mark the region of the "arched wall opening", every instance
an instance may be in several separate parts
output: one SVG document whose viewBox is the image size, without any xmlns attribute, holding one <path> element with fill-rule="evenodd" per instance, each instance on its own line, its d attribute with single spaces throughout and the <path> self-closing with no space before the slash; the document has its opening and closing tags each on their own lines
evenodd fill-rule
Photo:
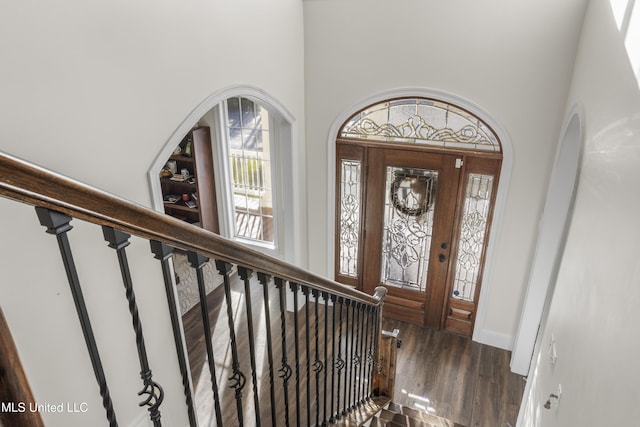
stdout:
<svg viewBox="0 0 640 427">
<path fill-rule="evenodd" d="M 356 103 L 340 114 L 333 122 L 327 142 L 328 152 L 328 189 L 327 208 L 328 230 L 336 230 L 336 191 L 335 187 L 336 167 L 336 141 L 341 128 L 345 121 L 355 113 L 366 107 L 389 99 L 414 97 L 435 99 L 458 106 L 471 113 L 483 121 L 496 133 L 502 144 L 503 160 L 500 172 L 500 184 L 497 189 L 492 223 L 491 236 L 487 245 L 485 254 L 486 260 L 482 276 L 482 285 L 476 314 L 475 329 L 472 336 L 474 340 L 503 348 L 510 348 L 512 342 L 508 339 L 485 333 L 483 326 L 486 315 L 486 296 L 490 292 L 492 271 L 495 258 L 495 247 L 500 231 L 501 218 L 504 212 L 506 197 L 508 191 L 512 165 L 512 150 L 509 136 L 502 126 L 489 114 L 479 106 L 468 100 L 453 94 L 437 90 L 421 88 L 400 88 L 379 93 L 366 98 Z M 329 236 L 327 259 L 327 271 L 333 272 L 335 268 L 335 236 L 330 234 Z"/>
<path fill-rule="evenodd" d="M 158 175 L 176 147 L 190 131 L 195 126 L 204 119 L 207 125 L 212 126 L 211 136 L 214 153 L 219 152 L 221 125 L 214 122 L 217 111 L 225 100 L 235 97 L 244 97 L 254 101 L 269 111 L 276 126 L 275 134 L 276 142 L 273 149 L 278 165 L 274 184 L 279 195 L 278 204 L 279 215 L 277 227 L 279 238 L 277 248 L 273 251 L 265 250 L 270 254 L 295 264 L 300 264 L 300 205 L 301 201 L 298 171 L 296 163 L 299 154 L 296 146 L 297 128 L 295 117 L 274 97 L 257 87 L 245 85 L 236 85 L 218 91 L 210 95 L 193 110 L 176 129 L 156 156 L 148 170 L 147 175 L 150 188 L 152 207 L 159 212 L 164 212 L 164 203 Z M 217 183 L 227 182 L 228 168 L 214 155 L 214 170 L 221 234 L 226 237 L 232 237 L 231 232 L 233 219 L 229 206 L 223 204 L 226 190 Z"/>
<path fill-rule="evenodd" d="M 511 363 L 511 371 L 523 375 L 528 375 L 536 344 L 539 329 L 543 328 L 546 320 L 546 315 L 553 293 L 573 209 L 582 155 L 584 132 L 584 114 L 580 105 L 575 105 L 571 110 L 565 123 L 557 150 L 555 160 L 548 187 L 545 205 L 540 222 L 540 227 L 519 326 L 513 348 Z"/>
</svg>

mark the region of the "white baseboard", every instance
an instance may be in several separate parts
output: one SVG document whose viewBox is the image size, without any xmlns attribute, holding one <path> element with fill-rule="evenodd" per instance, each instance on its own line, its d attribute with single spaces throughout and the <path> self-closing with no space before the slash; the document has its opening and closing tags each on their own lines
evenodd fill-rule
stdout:
<svg viewBox="0 0 640 427">
<path fill-rule="evenodd" d="M 474 330 L 473 340 L 482 344 L 490 345 L 490 346 L 510 351 L 513 349 L 513 344 L 514 338 L 512 335 L 506 334 L 500 332 L 489 330 Z"/>
</svg>

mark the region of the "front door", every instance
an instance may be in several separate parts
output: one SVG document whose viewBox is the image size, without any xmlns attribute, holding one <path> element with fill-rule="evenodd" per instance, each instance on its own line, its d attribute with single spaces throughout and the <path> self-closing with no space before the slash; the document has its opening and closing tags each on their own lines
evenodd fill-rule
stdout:
<svg viewBox="0 0 640 427">
<path fill-rule="evenodd" d="M 360 260 L 361 281 L 353 284 L 370 294 L 379 284 L 388 288 L 388 295 L 385 301 L 385 316 L 432 327 L 440 328 L 452 242 L 456 203 L 458 196 L 461 160 L 459 156 L 396 148 L 357 147 L 339 144 L 339 157 L 361 162 L 363 187 L 362 207 L 360 220 L 364 226 L 361 238 L 363 242 Z M 349 174 L 341 168 L 339 182 L 347 182 Z"/>
<path fill-rule="evenodd" d="M 368 187 L 365 211 L 366 244 L 364 250 L 363 289 L 370 294 L 377 285 L 386 286 L 389 291 L 385 306 L 386 316 L 438 328 L 442 313 L 453 229 L 460 168 L 456 168 L 457 156 L 393 149 L 369 148 L 368 153 Z"/>
</svg>

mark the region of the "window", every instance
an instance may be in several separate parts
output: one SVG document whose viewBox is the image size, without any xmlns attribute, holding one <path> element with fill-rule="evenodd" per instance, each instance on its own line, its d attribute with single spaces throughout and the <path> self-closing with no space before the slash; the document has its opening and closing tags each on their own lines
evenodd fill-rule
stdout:
<svg viewBox="0 0 640 427">
<path fill-rule="evenodd" d="M 273 165 L 271 158 L 272 127 L 270 123 L 270 116 L 267 110 L 252 100 L 241 97 L 232 97 L 224 102 L 223 111 L 226 145 L 227 178 L 232 191 L 233 227 L 234 237 L 274 248 L 276 241 L 274 231 L 274 190 L 272 185 Z"/>
</svg>

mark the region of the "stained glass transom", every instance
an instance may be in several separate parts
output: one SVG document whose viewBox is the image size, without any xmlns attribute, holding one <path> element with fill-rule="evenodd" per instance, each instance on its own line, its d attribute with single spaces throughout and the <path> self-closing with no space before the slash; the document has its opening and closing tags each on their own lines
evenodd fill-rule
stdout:
<svg viewBox="0 0 640 427">
<path fill-rule="evenodd" d="M 456 266 L 456 272 L 453 286 L 452 297 L 473 302 L 478 281 L 484 244 L 487 228 L 494 177 L 490 175 L 470 173 L 468 180 L 465 195 Z"/>
<path fill-rule="evenodd" d="M 437 186 L 437 171 L 394 167 L 387 167 L 386 174 L 386 188 L 382 245 L 382 257 L 381 282 L 387 285 L 424 292 L 426 288 L 426 281 L 428 270 L 429 255 L 433 231 L 434 203 Z"/>
<path fill-rule="evenodd" d="M 339 265 L 339 274 L 352 277 L 357 277 L 358 272 L 357 270 L 359 239 L 361 204 L 361 161 L 355 160 L 341 160 L 341 167 L 340 198 L 340 211 L 339 238 L 340 242 Z"/>
<path fill-rule="evenodd" d="M 422 98 L 410 98 L 383 102 L 367 108 L 350 118 L 343 127 L 341 131 L 341 138 L 369 139 L 393 142 L 478 150 L 496 152 L 501 152 L 501 147 L 497 137 L 488 125 L 477 117 L 458 107 L 441 101 Z"/>
</svg>

